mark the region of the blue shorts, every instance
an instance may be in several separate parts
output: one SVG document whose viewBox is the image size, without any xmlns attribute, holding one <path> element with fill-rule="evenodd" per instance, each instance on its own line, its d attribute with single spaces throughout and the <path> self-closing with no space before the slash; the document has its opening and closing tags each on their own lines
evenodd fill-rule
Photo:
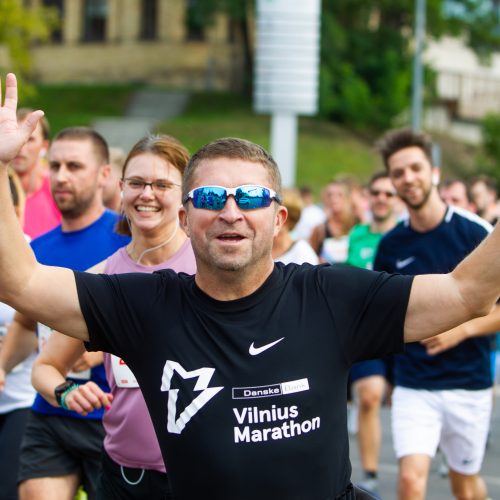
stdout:
<svg viewBox="0 0 500 500">
<path fill-rule="evenodd" d="M 387 360 L 383 359 L 375 359 L 373 360 L 368 360 L 355 363 L 351 368 L 350 374 L 350 378 L 351 384 L 363 378 L 371 376 L 378 375 L 388 378 L 389 371 Z"/>
</svg>

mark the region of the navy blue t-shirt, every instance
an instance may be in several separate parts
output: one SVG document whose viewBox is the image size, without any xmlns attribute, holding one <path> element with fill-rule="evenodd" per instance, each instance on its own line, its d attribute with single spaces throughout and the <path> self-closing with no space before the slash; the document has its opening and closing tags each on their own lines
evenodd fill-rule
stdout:
<svg viewBox="0 0 500 500">
<path fill-rule="evenodd" d="M 379 245 L 374 265 L 375 270 L 411 275 L 451 272 L 486 236 L 492 229 L 488 223 L 470 212 L 449 206 L 442 222 L 435 228 L 426 232 L 417 232 L 411 228 L 409 219 L 400 223 L 383 237 Z M 418 342 L 406 344 L 405 353 L 395 357 L 395 384 L 409 388 L 433 390 L 457 389 L 479 390 L 492 386 L 490 364 L 490 337 L 475 337 L 462 342 L 457 346 L 437 355 L 431 356 L 426 353 L 425 347 Z"/>
<path fill-rule="evenodd" d="M 73 270 L 84 271 L 105 259 L 117 250 L 125 245 L 130 241 L 129 237 L 117 234 L 114 230 L 119 215 L 107 209 L 100 218 L 90 225 L 80 230 L 68 232 L 63 232 L 60 225 L 32 241 L 31 245 L 38 261 L 42 264 L 69 268 Z M 52 406 L 41 395 L 37 394 L 32 409 L 37 412 L 45 414 L 70 416 L 80 418 L 102 419 L 103 409 L 96 410 L 84 417 L 75 412 L 65 410 L 61 408 Z M 91 369 L 91 375 L 90 379 L 100 386 L 103 391 L 109 392 L 109 387 L 106 380 L 104 366 L 102 364 Z M 82 380 L 74 380 L 82 384 Z"/>
</svg>

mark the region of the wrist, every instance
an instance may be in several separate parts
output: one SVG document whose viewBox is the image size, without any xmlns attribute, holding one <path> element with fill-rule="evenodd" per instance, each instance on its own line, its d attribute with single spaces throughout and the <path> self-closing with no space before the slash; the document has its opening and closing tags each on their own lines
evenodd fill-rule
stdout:
<svg viewBox="0 0 500 500">
<path fill-rule="evenodd" d="M 78 384 L 71 381 L 66 381 L 54 388 L 54 393 L 55 399 L 59 406 L 66 410 L 70 410 L 65 401 L 67 396 L 74 390 L 78 388 Z"/>
</svg>

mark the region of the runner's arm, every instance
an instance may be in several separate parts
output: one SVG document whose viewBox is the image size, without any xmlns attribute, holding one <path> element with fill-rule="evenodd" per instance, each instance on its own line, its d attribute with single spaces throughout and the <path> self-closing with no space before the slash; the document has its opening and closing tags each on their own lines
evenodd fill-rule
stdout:
<svg viewBox="0 0 500 500">
<path fill-rule="evenodd" d="M 414 278 L 405 320 L 405 342 L 421 341 L 426 338 L 449 330 L 476 317 L 484 316 L 490 313 L 500 295 L 500 227 L 497 225 L 491 234 L 449 274 L 435 275 L 419 275 Z"/>
<path fill-rule="evenodd" d="M 66 381 L 66 375 L 81 356 L 86 352 L 83 343 L 79 340 L 75 339 L 54 331 L 43 348 L 40 354 L 35 361 L 32 370 L 32 385 L 52 406 L 59 406 L 55 398 L 54 389 Z M 66 405 L 72 410 L 85 415 L 96 409 L 103 407 L 108 408 L 112 399 L 112 395 L 104 392 L 95 382 L 89 381 L 70 392 L 65 400 Z"/>
<path fill-rule="evenodd" d="M 79 305 L 74 275 L 69 269 L 47 267 L 38 264 L 30 247 L 26 242 L 12 204 L 7 172 L 7 164 L 13 159 L 30 136 L 43 114 L 40 110 L 30 114 L 19 126 L 16 119 L 17 98 L 17 84 L 14 74 L 8 74 L 6 80 L 5 101 L 2 102 L 1 88 L 2 84 L 0 80 L 0 300 L 10 305 L 22 313 L 60 331 L 70 331 L 71 335 L 84 340 L 88 340 L 88 333 Z"/>
<path fill-rule="evenodd" d="M 12 322 L 9 327 L 3 343 L 2 349 L 0 351 L 0 391 L 3 391 L 5 386 L 5 377 L 16 366 L 23 361 L 32 353 L 37 349 L 36 328 L 36 323 L 28 318 L 16 312 Z"/>
<path fill-rule="evenodd" d="M 445 351 L 457 345 L 463 341 L 470 338 L 491 335 L 500 330 L 500 307 L 497 303 L 490 314 L 469 321 L 436 336 L 425 339 L 421 342 L 426 348 L 428 355 L 435 355 Z"/>
</svg>

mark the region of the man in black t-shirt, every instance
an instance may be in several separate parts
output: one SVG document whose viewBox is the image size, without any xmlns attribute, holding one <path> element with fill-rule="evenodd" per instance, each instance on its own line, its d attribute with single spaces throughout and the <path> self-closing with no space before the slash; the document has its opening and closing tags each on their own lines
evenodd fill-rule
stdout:
<svg viewBox="0 0 500 500">
<path fill-rule="evenodd" d="M 197 275 L 191 276 L 165 271 L 151 275 L 90 275 L 39 265 L 30 253 L 10 206 L 6 168 L 0 165 L 0 245 L 0 300 L 60 331 L 87 342 L 89 349 L 103 349 L 122 357 L 134 371 L 150 411 L 176 498 L 261 499 L 354 499 L 351 483 L 346 421 L 345 390 L 348 371 L 353 362 L 402 350 L 403 341 L 421 341 L 424 323 L 427 337 L 489 311 L 500 293 L 500 230 L 496 231 L 449 275 L 399 276 L 340 266 L 274 265 L 271 254 L 273 239 L 286 219 L 286 209 L 280 205 L 281 178 L 275 161 L 259 146 L 240 139 L 222 139 L 205 146 L 192 157 L 183 178 L 183 205 L 179 211 L 180 223 L 190 237 L 197 261 Z M 0 162 L 9 163 L 43 113 L 35 112 L 18 128 L 15 118 L 16 86 L 14 75 L 8 75 L 5 105 L 0 108 Z"/>
</svg>

